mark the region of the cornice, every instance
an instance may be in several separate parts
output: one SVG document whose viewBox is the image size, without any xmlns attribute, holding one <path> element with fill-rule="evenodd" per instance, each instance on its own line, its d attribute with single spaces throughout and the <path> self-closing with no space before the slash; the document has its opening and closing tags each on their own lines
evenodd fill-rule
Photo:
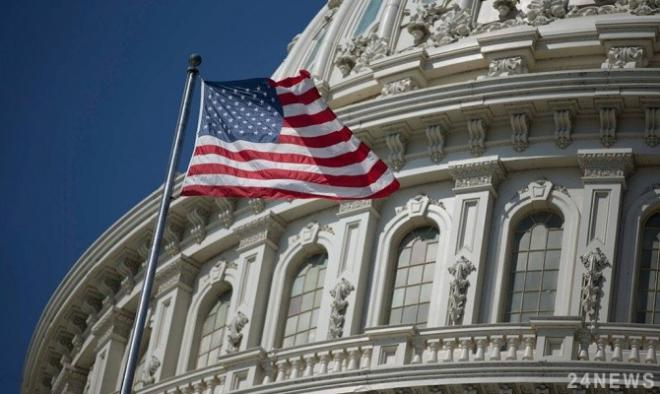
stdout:
<svg viewBox="0 0 660 394">
<path fill-rule="evenodd" d="M 286 222 L 275 214 L 270 211 L 264 215 L 248 223 L 241 225 L 233 230 L 238 235 L 240 240 L 237 249 L 240 252 L 259 246 L 259 245 L 266 244 L 277 250 L 277 243 L 285 228 Z"/>
<path fill-rule="evenodd" d="M 625 186 L 626 178 L 634 169 L 634 162 L 632 149 L 628 148 L 622 149 L 602 149 L 578 150 L 577 159 L 583 174 L 582 178 L 585 183 L 621 183 Z"/>
<path fill-rule="evenodd" d="M 506 171 L 498 156 L 491 156 L 482 158 L 458 161 L 453 161 L 449 163 L 449 171 L 454 181 L 454 193 L 466 193 L 484 190 L 488 190 L 495 194 L 497 186 L 506 177 Z"/>
</svg>

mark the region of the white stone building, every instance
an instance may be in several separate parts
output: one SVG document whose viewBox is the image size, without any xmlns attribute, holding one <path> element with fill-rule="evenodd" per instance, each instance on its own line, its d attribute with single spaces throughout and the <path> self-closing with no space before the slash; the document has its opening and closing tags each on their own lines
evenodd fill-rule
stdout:
<svg viewBox="0 0 660 394">
<path fill-rule="evenodd" d="M 337 202 L 320 200 L 281 201 L 178 198 L 172 204 L 135 387 L 138 394 L 331 392 L 416 393 L 567 393 L 570 382 L 587 374 L 652 374 L 656 389 L 639 387 L 636 392 L 658 392 L 660 317 L 660 9 L 659 0 L 353 0 L 331 0 L 289 46 L 289 54 L 275 74 L 275 79 L 307 67 L 339 116 L 396 171 L 403 188 L 391 197 L 380 201 Z M 109 228 L 74 265 L 49 302 L 33 335 L 24 370 L 23 393 L 112 393 L 118 390 L 130 327 L 134 317 L 159 196 L 156 191 Z M 622 381 L 609 384 L 603 392 L 627 391 Z"/>
</svg>

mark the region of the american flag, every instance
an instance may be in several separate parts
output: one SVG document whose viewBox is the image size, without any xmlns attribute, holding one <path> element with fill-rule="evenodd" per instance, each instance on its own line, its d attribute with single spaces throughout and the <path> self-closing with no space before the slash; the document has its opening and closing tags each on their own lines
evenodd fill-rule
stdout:
<svg viewBox="0 0 660 394">
<path fill-rule="evenodd" d="M 195 147 L 181 193 L 186 196 L 205 195 L 224 197 L 363 199 L 386 197 L 398 189 L 399 184 L 390 170 L 366 145 L 358 140 L 347 127 L 342 124 L 320 95 L 307 71 L 301 70 L 298 76 L 276 81 L 265 78 L 226 82 L 203 82 L 201 106 Z"/>
</svg>

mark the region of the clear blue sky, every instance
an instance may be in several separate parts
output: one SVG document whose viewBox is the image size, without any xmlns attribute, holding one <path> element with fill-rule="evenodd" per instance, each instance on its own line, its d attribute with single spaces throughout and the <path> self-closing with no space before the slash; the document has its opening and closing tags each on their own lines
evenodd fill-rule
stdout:
<svg viewBox="0 0 660 394">
<path fill-rule="evenodd" d="M 0 15 L 0 200 L 4 209 L 0 223 L 0 253 L 2 314 L 5 320 L 1 327 L 0 385 L 6 393 L 18 393 L 26 349 L 42 309 L 59 282 L 85 249 L 109 226 L 124 213 L 159 186 L 163 178 L 184 79 L 188 55 L 196 51 L 204 57 L 201 75 L 208 80 L 230 80 L 270 75 L 286 55 L 286 46 L 293 36 L 301 31 L 326 1 L 321 0 L 197 1 L 21 1 L 5 0 Z M 193 142 L 193 129 L 189 127 L 181 166 L 184 170 Z"/>
</svg>

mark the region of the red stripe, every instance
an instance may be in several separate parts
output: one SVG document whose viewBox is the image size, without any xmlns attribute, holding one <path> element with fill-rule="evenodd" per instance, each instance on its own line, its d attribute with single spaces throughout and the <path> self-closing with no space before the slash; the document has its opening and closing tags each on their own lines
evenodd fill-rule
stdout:
<svg viewBox="0 0 660 394">
<path fill-rule="evenodd" d="M 346 126 L 341 129 L 324 135 L 313 137 L 301 137 L 289 135 L 284 135 L 280 134 L 278 142 L 292 144 L 314 148 L 321 148 L 331 146 L 340 143 L 348 141 L 351 139 L 352 135 L 351 131 Z"/>
<path fill-rule="evenodd" d="M 304 114 L 292 116 L 284 117 L 283 122 L 283 127 L 306 127 L 319 124 L 328 122 L 336 119 L 336 116 L 330 108 L 326 108 L 326 109 L 314 114 Z"/>
<path fill-rule="evenodd" d="M 204 196 L 227 197 L 239 197 L 258 198 L 281 199 L 298 198 L 302 199 L 319 198 L 338 200 L 357 200 L 383 198 L 388 196 L 398 190 L 400 186 L 397 180 L 395 180 L 380 191 L 364 197 L 354 198 L 335 196 L 318 195 L 275 188 L 253 187 L 223 186 L 191 185 L 184 187 L 180 194 L 184 196 Z"/>
<path fill-rule="evenodd" d="M 306 164 L 314 164 L 319 166 L 340 167 L 356 163 L 361 162 L 366 158 L 370 150 L 364 143 L 361 143 L 355 151 L 351 151 L 332 157 L 325 158 L 315 157 L 298 154 L 293 154 L 269 152 L 263 152 L 251 150 L 242 150 L 238 152 L 231 151 L 216 145 L 203 145 L 195 148 L 194 155 L 217 154 L 225 157 L 231 160 L 245 162 L 260 159 L 278 162 L 284 162 Z"/>
<path fill-rule="evenodd" d="M 388 169 L 384 162 L 378 160 L 366 174 L 358 175 L 331 175 L 311 172 L 276 169 L 270 169 L 254 171 L 247 171 L 221 164 L 202 164 L 194 165 L 189 168 L 188 176 L 201 175 L 229 175 L 242 178 L 261 180 L 284 179 L 288 179 L 325 185 L 348 187 L 366 187 L 377 181 Z"/>
<path fill-rule="evenodd" d="M 301 74 L 293 77 L 289 77 L 279 81 L 273 81 L 273 86 L 278 87 L 291 87 L 303 81 L 308 78 L 308 75 Z"/>
<path fill-rule="evenodd" d="M 296 104 L 303 104 L 307 105 L 315 101 L 321 97 L 320 93 L 318 91 L 314 86 L 305 92 L 299 95 L 290 92 L 281 94 L 278 95 L 281 105 Z"/>
</svg>

